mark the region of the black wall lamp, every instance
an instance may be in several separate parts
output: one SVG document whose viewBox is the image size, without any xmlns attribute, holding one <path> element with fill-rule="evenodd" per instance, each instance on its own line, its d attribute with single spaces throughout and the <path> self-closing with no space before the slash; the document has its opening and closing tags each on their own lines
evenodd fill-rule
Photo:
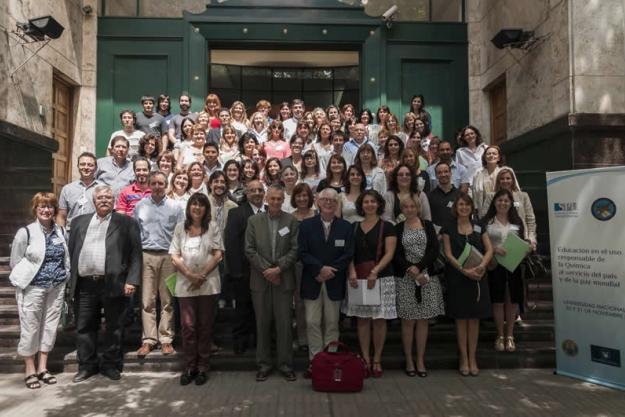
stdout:
<svg viewBox="0 0 625 417">
<path fill-rule="evenodd" d="M 43 44 L 23 62 L 10 73 L 10 78 L 31 59 L 39 53 L 51 40 L 60 38 L 64 30 L 63 26 L 51 16 L 43 16 L 30 19 L 26 22 L 18 22 L 16 25 L 16 30 L 12 31 L 21 41 L 17 43 L 22 45 L 43 42 Z"/>
<path fill-rule="evenodd" d="M 517 28 L 506 28 L 499 31 L 491 40 L 491 42 L 496 48 L 501 49 L 509 48 L 526 50 L 536 43 L 540 38 L 535 37 L 534 31 L 527 31 Z"/>
</svg>

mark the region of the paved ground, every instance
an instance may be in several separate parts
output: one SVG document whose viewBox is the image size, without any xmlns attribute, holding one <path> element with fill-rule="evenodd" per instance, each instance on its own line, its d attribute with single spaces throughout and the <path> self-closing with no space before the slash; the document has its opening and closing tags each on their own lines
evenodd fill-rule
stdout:
<svg viewBox="0 0 625 417">
<path fill-rule="evenodd" d="M 409 378 L 399 371 L 388 372 L 379 380 L 367 380 L 363 392 L 356 394 L 327 394 L 313 392 L 309 381 L 301 379 L 294 383 L 288 383 L 275 374 L 266 383 L 256 383 L 251 372 L 214 372 L 205 387 L 179 387 L 177 373 L 125 373 L 120 383 L 113 383 L 100 375 L 80 384 L 71 384 L 72 374 L 61 374 L 57 386 L 47 386 L 33 392 L 23 387 L 21 374 L 0 375 L 0 416 L 23 417 L 48 416 L 70 417 L 75 416 L 248 416 L 286 417 L 305 416 L 317 417 L 330 416 L 378 417 L 395 416 L 435 417 L 441 416 L 460 417 L 512 416 L 535 417 L 625 417 L 625 393 L 561 376 L 554 376 L 551 371 L 539 369 L 517 369 L 513 370 L 486 370 L 478 378 L 462 377 L 451 371 L 433 371 L 428 378 Z"/>
</svg>

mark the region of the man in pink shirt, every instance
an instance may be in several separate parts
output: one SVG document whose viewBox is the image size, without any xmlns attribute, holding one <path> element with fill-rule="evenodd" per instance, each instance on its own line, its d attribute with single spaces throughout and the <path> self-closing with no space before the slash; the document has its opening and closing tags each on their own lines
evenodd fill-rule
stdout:
<svg viewBox="0 0 625 417">
<path fill-rule="evenodd" d="M 150 171 L 150 165 L 148 160 L 143 157 L 136 157 L 133 163 L 133 169 L 135 177 L 135 181 L 121 190 L 117 198 L 115 206 L 115 210 L 119 213 L 132 217 L 133 215 L 136 204 L 143 198 L 151 194 L 151 189 L 149 188 L 148 179 Z"/>
</svg>

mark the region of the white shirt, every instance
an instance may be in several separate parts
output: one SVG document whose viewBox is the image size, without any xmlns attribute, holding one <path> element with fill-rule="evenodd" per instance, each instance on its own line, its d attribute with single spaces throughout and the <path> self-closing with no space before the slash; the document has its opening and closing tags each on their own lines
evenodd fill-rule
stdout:
<svg viewBox="0 0 625 417">
<path fill-rule="evenodd" d="M 89 224 L 83 243 L 78 262 L 78 276 L 105 275 L 106 245 L 106 236 L 112 215 L 111 213 L 101 219 L 96 212 L 93 216 Z"/>
</svg>

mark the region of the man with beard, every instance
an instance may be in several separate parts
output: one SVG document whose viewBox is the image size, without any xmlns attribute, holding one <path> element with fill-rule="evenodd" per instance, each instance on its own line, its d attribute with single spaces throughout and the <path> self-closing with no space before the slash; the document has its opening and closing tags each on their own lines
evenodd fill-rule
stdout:
<svg viewBox="0 0 625 417">
<path fill-rule="evenodd" d="M 450 143 L 446 141 L 441 141 L 438 150 L 438 155 L 439 159 L 435 161 L 427 168 L 427 172 L 430 177 L 431 185 L 432 190 L 436 188 L 438 184 L 436 172 L 436 168 L 439 162 L 444 162 L 451 168 L 451 183 L 462 192 L 467 193 L 469 189 L 469 185 L 471 182 L 471 178 L 469 178 L 468 173 L 465 167 L 455 162 L 453 158 L 454 154 L 453 149 Z"/>
<path fill-rule="evenodd" d="M 172 296 L 165 283 L 166 278 L 176 271 L 168 252 L 176 225 L 184 219 L 184 213 L 180 206 L 166 196 L 167 178 L 164 173 L 157 171 L 149 174 L 148 184 L 151 191 L 150 195 L 138 202 L 134 211 L 134 218 L 138 222 L 141 232 L 141 243 L 143 251 L 142 306 L 142 322 L 143 328 L 142 345 L 137 352 L 137 356 L 147 356 L 160 342 L 161 352 L 165 355 L 174 353 L 173 343 L 174 335 L 174 308 Z M 157 323 L 157 297 L 161 300 L 160 323 Z"/>
<path fill-rule="evenodd" d="M 129 217 L 113 212 L 113 193 L 111 187 L 99 184 L 94 191 L 95 214 L 87 214 L 76 217 L 72 222 L 72 228 L 68 245 L 71 259 L 71 274 L 68 290 L 69 297 L 74 299 L 76 315 L 76 339 L 79 371 L 73 378 L 74 383 L 84 381 L 99 372 L 112 380 L 119 380 L 123 364 L 123 341 L 125 316 L 129 306 L 128 297 L 134 293 L 141 280 L 142 258 L 140 232 L 137 223 Z M 101 359 L 97 352 L 102 308 L 106 323 Z"/>
<path fill-rule="evenodd" d="M 164 117 L 158 113 L 154 111 L 155 103 L 154 97 L 150 96 L 143 96 L 140 101 L 144 110 L 136 115 L 136 125 L 137 129 L 142 131 L 147 134 L 151 133 L 160 138 L 162 134 L 161 131 L 161 127 Z"/>
<path fill-rule="evenodd" d="M 57 224 L 69 230 L 71 226 L 71 220 L 76 216 L 92 213 L 96 210 L 93 204 L 93 191 L 96 186 L 100 184 L 95 178 L 95 174 L 97 169 L 97 160 L 94 154 L 89 152 L 83 152 L 78 158 L 78 170 L 80 175 L 79 179 L 64 186 L 61 191 L 59 201 L 59 208 L 56 220 Z"/>
<path fill-rule="evenodd" d="M 150 165 L 148 160 L 143 157 L 137 157 L 133 163 L 133 169 L 135 178 L 134 182 L 121 190 L 117 198 L 115 208 L 117 212 L 132 217 L 135 207 L 139 201 L 145 197 L 150 195 L 151 191 L 148 182 L 148 177 L 150 173 Z"/>
<path fill-rule="evenodd" d="M 116 199 L 122 189 L 134 181 L 134 175 L 133 166 L 128 157 L 129 140 L 122 136 L 115 136 L 111 142 L 109 151 L 111 156 L 100 158 L 97 162 L 97 166 L 96 179 L 105 185 L 109 185 L 112 189 L 114 197 Z"/>
<path fill-rule="evenodd" d="M 232 327 L 233 350 L 235 354 L 242 354 L 252 345 L 255 332 L 255 319 L 250 290 L 250 265 L 244 254 L 245 234 L 249 218 L 255 214 L 264 211 L 263 203 L 265 192 L 262 183 L 258 180 L 251 180 L 246 187 L 246 201 L 240 206 L 231 210 L 226 223 L 224 238 L 226 273 L 232 290 L 235 306 Z"/>
<path fill-rule="evenodd" d="M 179 98 L 179 102 L 180 112 L 169 120 L 169 123 L 167 128 L 167 135 L 163 134 L 161 150 L 172 149 L 177 142 L 180 142 L 182 133 L 181 129 L 184 118 L 189 118 L 195 122 L 197 119 L 197 113 L 191 112 L 191 97 L 189 93 L 183 92 Z M 165 134 L 165 131 L 162 125 L 162 129 Z"/>
</svg>

